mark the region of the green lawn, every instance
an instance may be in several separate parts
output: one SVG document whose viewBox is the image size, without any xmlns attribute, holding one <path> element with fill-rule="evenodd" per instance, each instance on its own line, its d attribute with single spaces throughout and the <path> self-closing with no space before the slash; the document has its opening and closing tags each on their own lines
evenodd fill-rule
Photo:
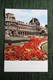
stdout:
<svg viewBox="0 0 53 80">
<path fill-rule="evenodd" d="M 48 44 L 46 42 L 42 47 L 43 51 L 47 54 L 48 54 Z"/>
<path fill-rule="evenodd" d="M 28 41 L 26 41 L 22 42 L 12 43 L 12 45 L 17 46 L 17 45 L 21 46 L 25 44 L 23 43 L 28 43 Z M 9 46 L 8 45 L 8 43 L 5 43 L 5 47 Z"/>
<path fill-rule="evenodd" d="M 22 37 L 24 38 L 20 37 L 5 37 L 6 40 L 21 40 L 22 39 L 27 40 L 25 39 L 30 40 L 30 38 L 26 38 Z"/>
<path fill-rule="evenodd" d="M 6 40 L 30 40 L 30 38 L 22 37 L 5 37 Z M 16 46 L 19 45 L 19 46 L 24 45 L 22 44 L 29 42 L 27 41 L 22 41 L 14 43 L 11 44 Z M 5 43 L 5 47 L 8 46 L 8 43 Z"/>
</svg>

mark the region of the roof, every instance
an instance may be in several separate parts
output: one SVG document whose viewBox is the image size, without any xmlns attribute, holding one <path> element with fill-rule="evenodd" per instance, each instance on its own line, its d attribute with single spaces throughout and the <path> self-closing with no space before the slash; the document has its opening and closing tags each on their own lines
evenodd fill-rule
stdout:
<svg viewBox="0 0 53 80">
<path fill-rule="evenodd" d="M 13 13 L 6 13 L 6 15 L 8 14 L 15 15 Z"/>
</svg>

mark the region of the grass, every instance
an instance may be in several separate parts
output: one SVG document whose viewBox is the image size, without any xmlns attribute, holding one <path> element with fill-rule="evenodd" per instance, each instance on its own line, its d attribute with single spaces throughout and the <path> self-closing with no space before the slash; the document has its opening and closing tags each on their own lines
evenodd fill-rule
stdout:
<svg viewBox="0 0 53 80">
<path fill-rule="evenodd" d="M 28 41 L 24 41 L 24 42 L 13 43 L 11 44 L 15 46 L 19 45 L 20 46 L 25 44 L 23 43 L 28 43 Z M 5 47 L 9 46 L 8 45 L 8 43 L 5 43 Z"/>
<path fill-rule="evenodd" d="M 42 49 L 47 55 L 48 53 L 48 44 L 46 43 L 42 45 Z"/>
<path fill-rule="evenodd" d="M 30 40 L 30 38 L 22 37 L 5 37 L 6 40 Z M 20 45 L 18 46 L 25 45 L 23 44 L 28 42 L 29 41 L 23 41 L 14 43 L 11 44 L 15 46 Z M 5 47 L 8 46 L 8 43 L 5 43 Z"/>
<path fill-rule="evenodd" d="M 30 40 L 30 38 L 25 38 L 27 37 L 23 38 L 25 37 L 5 37 L 6 40 L 18 40 L 25 39 L 23 40 L 27 39 Z"/>
</svg>

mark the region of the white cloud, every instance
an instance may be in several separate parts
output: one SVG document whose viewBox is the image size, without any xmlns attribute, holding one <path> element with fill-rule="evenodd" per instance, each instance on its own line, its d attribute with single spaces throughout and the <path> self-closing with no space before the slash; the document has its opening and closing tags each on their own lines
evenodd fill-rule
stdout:
<svg viewBox="0 0 53 80">
<path fill-rule="evenodd" d="M 7 12 L 11 13 L 15 14 L 13 15 L 20 14 L 17 16 L 21 15 L 20 16 L 24 15 L 28 15 L 28 12 L 26 12 L 20 9 L 7 9 L 6 8 L 5 13 L 9 13 Z"/>
<path fill-rule="evenodd" d="M 29 9 L 6 9 L 5 11 L 6 13 L 10 12 L 15 14 L 19 14 L 18 17 L 19 15 L 22 16 L 22 15 L 27 16 L 27 15 L 30 16 L 34 16 L 39 17 L 44 15 L 47 16 L 47 10 L 33 10 L 31 9 L 27 10 Z M 29 13 L 29 10 L 31 11 Z"/>
<path fill-rule="evenodd" d="M 32 15 L 37 16 L 39 17 L 44 15 L 47 16 L 47 10 L 32 10 Z"/>
</svg>

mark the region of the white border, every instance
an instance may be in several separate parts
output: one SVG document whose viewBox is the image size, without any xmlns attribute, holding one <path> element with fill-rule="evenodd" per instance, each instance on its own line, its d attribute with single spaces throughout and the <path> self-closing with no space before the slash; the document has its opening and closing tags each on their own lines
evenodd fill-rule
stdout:
<svg viewBox="0 0 53 80">
<path fill-rule="evenodd" d="M 48 60 L 44 61 L 4 61 L 4 72 L 48 72 Z"/>
</svg>

